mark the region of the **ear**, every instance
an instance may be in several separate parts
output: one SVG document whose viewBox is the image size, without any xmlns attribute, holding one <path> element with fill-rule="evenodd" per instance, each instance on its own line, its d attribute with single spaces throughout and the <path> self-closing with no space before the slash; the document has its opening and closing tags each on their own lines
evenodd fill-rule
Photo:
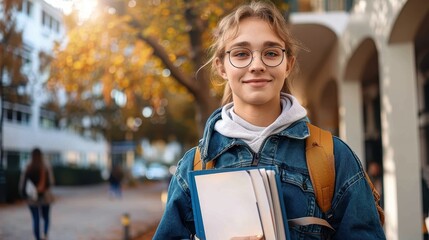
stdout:
<svg viewBox="0 0 429 240">
<path fill-rule="evenodd" d="M 217 57 L 215 60 L 216 69 L 218 74 L 224 79 L 227 80 L 227 76 L 224 65 L 220 58 Z"/>
<path fill-rule="evenodd" d="M 289 76 L 294 66 L 296 58 L 293 56 L 289 56 L 287 57 L 287 61 L 286 72 L 287 76 Z"/>
</svg>

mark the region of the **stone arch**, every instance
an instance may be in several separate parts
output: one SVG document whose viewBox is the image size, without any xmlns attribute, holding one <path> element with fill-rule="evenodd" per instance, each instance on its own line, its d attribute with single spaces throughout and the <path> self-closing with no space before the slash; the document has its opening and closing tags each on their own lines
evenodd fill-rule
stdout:
<svg viewBox="0 0 429 240">
<path fill-rule="evenodd" d="M 309 117 L 312 122 L 320 127 L 327 129 L 332 130 L 334 134 L 338 134 L 338 99 L 333 99 L 333 97 L 337 98 L 338 94 L 338 88 L 336 84 L 328 84 L 336 77 L 332 75 L 337 65 L 338 31 L 332 24 L 323 21 L 314 23 L 301 21 L 291 26 L 292 33 L 300 42 L 305 48 L 297 54 L 297 60 L 299 71 L 298 78 L 294 82 L 294 95 L 298 97 L 304 106 L 307 108 Z M 331 88 L 333 86 L 334 95 L 322 96 L 323 92 L 321 89 Z M 323 107 L 320 105 L 324 103 Z"/>
<path fill-rule="evenodd" d="M 420 30 L 418 29 L 427 25 L 422 24 L 427 17 L 429 10 L 429 5 L 427 0 L 408 0 L 404 5 L 392 26 L 390 34 L 387 41 L 391 44 L 403 42 L 409 42 L 415 40 L 416 35 Z"/>
<path fill-rule="evenodd" d="M 306 80 L 305 84 L 311 84 L 312 78 L 314 76 L 321 70 L 320 66 L 326 61 L 326 56 L 330 54 L 337 42 L 338 37 L 334 30 L 328 26 L 318 23 L 296 23 L 291 26 L 291 31 L 295 38 L 299 39 L 304 48 L 302 50 L 297 57 L 298 68 L 299 67 L 300 78 Z"/>
<path fill-rule="evenodd" d="M 365 38 L 357 47 L 349 59 L 345 69 L 345 78 L 343 79 L 349 80 L 358 81 L 362 79 L 362 75 L 367 64 L 367 63 L 373 55 L 377 53 L 377 49 L 374 40 L 369 38 Z"/>
<path fill-rule="evenodd" d="M 376 176 L 380 179 L 379 188 L 380 192 L 382 191 L 381 186 L 382 171 L 383 161 L 381 119 L 379 71 L 379 62 L 377 48 L 373 39 L 365 38 L 357 47 L 353 53 L 346 66 L 345 75 L 345 79 L 358 82 L 360 86 L 360 92 L 356 94 L 361 95 L 358 101 L 362 101 L 357 105 L 361 106 L 361 116 L 356 116 L 362 118 L 363 128 L 364 133 L 361 140 L 364 144 L 364 159 L 361 159 L 369 172 L 370 175 Z"/>
</svg>

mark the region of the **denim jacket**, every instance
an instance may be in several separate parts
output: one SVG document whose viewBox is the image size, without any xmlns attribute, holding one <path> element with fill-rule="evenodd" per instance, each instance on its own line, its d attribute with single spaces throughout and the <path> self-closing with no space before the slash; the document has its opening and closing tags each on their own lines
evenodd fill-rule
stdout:
<svg viewBox="0 0 429 240">
<path fill-rule="evenodd" d="M 288 219 L 310 216 L 326 219 L 336 231 L 333 231 L 319 225 L 293 226 L 289 227 L 291 239 L 349 239 L 385 239 L 385 235 L 380 222 L 371 190 L 366 180 L 361 163 L 351 149 L 342 141 L 334 136 L 334 150 L 336 174 L 335 191 L 330 210 L 325 215 L 317 205 L 305 158 L 305 140 L 309 135 L 309 130 L 306 124 L 307 119 L 299 120 L 279 133 L 267 137 L 258 152 L 253 152 L 248 145 L 239 139 L 225 137 L 213 129 L 217 120 L 221 118 L 221 110 L 217 109 L 208 120 L 203 137 L 199 144 L 203 166 L 209 161 L 215 161 L 215 168 L 235 168 L 239 167 L 275 165 L 279 170 L 281 182 L 281 192 L 286 206 L 286 211 Z M 195 148 L 191 148 L 178 163 L 176 172 L 169 185 L 168 198 L 164 214 L 153 239 L 161 240 L 172 239 L 191 239 L 195 232 L 194 221 L 189 186 L 188 172 L 193 170 L 193 163 Z"/>
</svg>

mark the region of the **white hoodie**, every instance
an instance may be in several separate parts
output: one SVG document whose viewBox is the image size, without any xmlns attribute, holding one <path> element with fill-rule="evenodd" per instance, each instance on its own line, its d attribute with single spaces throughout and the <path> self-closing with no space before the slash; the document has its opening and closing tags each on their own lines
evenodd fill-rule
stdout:
<svg viewBox="0 0 429 240">
<path fill-rule="evenodd" d="M 215 130 L 226 137 L 242 139 L 245 143 L 247 143 L 254 152 L 258 152 L 265 138 L 271 135 L 282 131 L 296 121 L 303 118 L 307 115 L 307 111 L 298 101 L 294 96 L 285 93 L 281 93 L 281 100 L 282 112 L 276 120 L 267 127 L 261 127 L 253 125 L 243 119 L 236 114 L 235 115 L 233 103 L 226 104 L 222 109 L 222 119 L 216 122 L 215 126 Z"/>
</svg>

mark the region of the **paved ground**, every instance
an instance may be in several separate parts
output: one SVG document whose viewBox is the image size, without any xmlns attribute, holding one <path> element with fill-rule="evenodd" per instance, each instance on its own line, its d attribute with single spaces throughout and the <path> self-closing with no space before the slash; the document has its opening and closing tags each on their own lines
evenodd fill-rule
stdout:
<svg viewBox="0 0 429 240">
<path fill-rule="evenodd" d="M 135 238 L 134 240 L 152 240 L 152 239 L 154 235 L 156 230 L 156 226 L 153 226 L 153 227 L 144 232 L 143 234 Z"/>
<path fill-rule="evenodd" d="M 142 239 L 143 235 L 147 239 L 151 239 L 153 231 L 162 215 L 163 207 L 161 200 L 161 193 L 166 190 L 167 184 L 163 182 L 151 182 L 144 184 L 140 184 L 135 187 L 125 187 L 123 193 L 122 199 L 111 199 L 108 195 L 108 184 L 85 187 L 56 187 L 52 190 L 57 198 L 56 202 L 52 205 L 51 216 L 51 226 L 49 236 L 49 240 L 120 240 L 124 239 L 124 229 L 121 223 L 121 218 L 124 213 L 128 213 L 131 219 L 130 232 L 130 237 L 135 238 Z M 27 240 L 32 239 L 31 218 L 27 205 L 23 202 L 10 205 L 0 205 L 0 240 Z"/>
</svg>

